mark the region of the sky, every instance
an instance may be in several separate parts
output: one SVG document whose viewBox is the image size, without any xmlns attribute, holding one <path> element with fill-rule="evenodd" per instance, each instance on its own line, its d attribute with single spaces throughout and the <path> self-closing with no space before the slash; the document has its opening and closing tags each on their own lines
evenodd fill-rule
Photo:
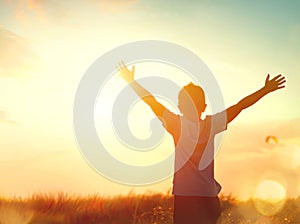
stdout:
<svg viewBox="0 0 300 224">
<path fill-rule="evenodd" d="M 275 75 L 284 74 L 287 80 L 286 88 L 268 95 L 252 107 L 241 113 L 236 120 L 229 125 L 216 159 L 216 179 L 223 185 L 222 193 L 226 194 L 231 193 L 242 199 L 253 196 L 263 181 L 273 180 L 282 187 L 287 196 L 294 197 L 300 194 L 300 121 L 299 92 L 300 26 L 300 1 L 221 1 L 194 1 L 98 0 L 75 1 L 37 0 L 0 0 L 0 158 L 0 195 L 8 196 L 17 195 L 24 196 L 41 192 L 65 192 L 79 194 L 95 193 L 105 195 L 126 194 L 133 191 L 139 193 L 152 191 L 167 192 L 171 187 L 172 178 L 161 182 L 141 187 L 128 186 L 111 181 L 100 175 L 86 162 L 77 146 L 73 128 L 73 103 L 78 84 L 88 68 L 97 58 L 115 47 L 138 40 L 161 40 L 175 43 L 192 51 L 202 59 L 213 73 L 222 91 L 226 107 L 233 105 L 246 96 L 262 87 L 267 74 Z M 103 123 L 110 112 L 108 109 L 114 94 L 110 87 L 115 90 L 127 86 L 122 81 L 114 76 L 104 89 L 106 102 L 99 100 L 95 119 L 99 135 L 103 129 Z M 129 122 L 132 131 L 142 138 L 149 135 L 149 127 L 143 127 L 144 118 L 150 120 L 153 115 L 145 105 L 140 102 L 132 113 L 139 122 Z M 170 78 L 172 73 L 180 80 L 180 72 L 169 66 L 143 63 L 136 67 L 136 77 L 146 76 L 155 72 L 159 75 Z M 165 137 L 165 144 L 169 144 L 165 153 L 162 146 L 157 153 L 165 156 L 172 151 L 170 135 Z M 112 132 L 104 130 L 110 145 L 120 145 Z M 267 135 L 275 135 L 279 142 L 264 142 Z M 125 156 L 115 155 L 132 163 L 136 155 Z"/>
</svg>

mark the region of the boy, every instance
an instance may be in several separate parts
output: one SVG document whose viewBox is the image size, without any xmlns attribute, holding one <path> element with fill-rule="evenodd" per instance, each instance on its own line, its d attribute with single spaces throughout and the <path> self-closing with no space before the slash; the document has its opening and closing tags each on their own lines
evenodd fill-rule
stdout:
<svg viewBox="0 0 300 224">
<path fill-rule="evenodd" d="M 174 207 L 174 224 L 215 224 L 221 212 L 218 194 L 222 188 L 214 178 L 214 162 L 213 158 L 214 148 L 214 135 L 227 129 L 227 124 L 231 122 L 242 110 L 247 108 L 269 93 L 279 89 L 284 88 L 285 78 L 280 74 L 270 80 L 270 75 L 267 76 L 264 87 L 243 99 L 238 103 L 221 112 L 214 115 L 207 116 L 202 121 L 201 116 L 206 109 L 205 96 L 204 92 L 201 87 L 191 83 L 183 87 L 178 94 L 178 107 L 182 115 L 176 115 L 170 111 L 160 103 L 145 89 L 134 79 L 135 67 L 134 65 L 131 72 L 123 62 L 118 67 L 121 76 L 143 100 L 144 102 L 148 104 L 157 117 L 162 121 L 163 125 L 173 138 L 175 147 L 175 169 L 173 181 Z M 210 162 L 203 167 L 203 162 Z"/>
</svg>

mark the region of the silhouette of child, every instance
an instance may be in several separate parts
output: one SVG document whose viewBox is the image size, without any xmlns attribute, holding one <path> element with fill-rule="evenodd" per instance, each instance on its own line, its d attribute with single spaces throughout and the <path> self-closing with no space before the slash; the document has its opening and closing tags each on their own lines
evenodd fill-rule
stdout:
<svg viewBox="0 0 300 224">
<path fill-rule="evenodd" d="M 252 105 L 264 96 L 269 93 L 279 89 L 284 88 L 285 78 L 280 74 L 270 80 L 270 75 L 267 76 L 264 87 L 246 97 L 236 104 L 221 112 L 213 115 L 208 115 L 205 119 L 201 119 L 202 114 L 206 108 L 205 94 L 201 87 L 190 83 L 182 88 L 178 95 L 178 107 L 182 115 L 176 115 L 161 104 L 144 88 L 134 79 L 135 67 L 134 65 L 131 72 L 122 61 L 121 62 L 118 67 L 120 75 L 132 88 L 151 108 L 157 117 L 161 120 L 164 127 L 173 137 L 175 148 L 175 168 L 173 182 L 174 208 L 174 224 L 216 224 L 221 212 L 218 195 L 221 189 L 220 184 L 214 179 L 214 136 L 219 133 L 227 129 L 227 124 L 231 122 L 242 110 Z"/>
</svg>

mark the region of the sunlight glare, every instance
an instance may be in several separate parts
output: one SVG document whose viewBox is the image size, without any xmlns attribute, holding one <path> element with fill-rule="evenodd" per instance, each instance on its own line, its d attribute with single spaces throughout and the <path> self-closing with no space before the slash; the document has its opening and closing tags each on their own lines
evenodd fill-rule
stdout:
<svg viewBox="0 0 300 224">
<path fill-rule="evenodd" d="M 286 190 L 282 184 L 276 181 L 272 180 L 265 180 L 261 182 L 260 182 L 257 187 L 253 198 L 254 202 L 254 205 L 258 212 L 262 214 L 263 215 L 270 216 L 275 214 L 280 211 L 280 209 L 284 206 L 286 197 Z"/>
<path fill-rule="evenodd" d="M 25 224 L 29 223 L 33 216 L 33 212 L 27 211 L 25 211 L 21 208 L 10 206 L 4 207 L 3 204 L 0 208 L 0 223 L 10 224 L 14 224 L 16 223 L 21 224 Z"/>
</svg>

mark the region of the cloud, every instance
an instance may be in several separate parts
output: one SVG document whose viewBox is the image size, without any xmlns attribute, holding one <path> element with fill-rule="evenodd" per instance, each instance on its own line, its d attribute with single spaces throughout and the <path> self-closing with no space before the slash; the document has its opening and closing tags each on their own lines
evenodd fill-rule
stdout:
<svg viewBox="0 0 300 224">
<path fill-rule="evenodd" d="M 249 197 L 254 193 L 255 189 L 260 182 L 264 180 L 272 180 L 280 182 L 285 188 L 289 197 L 294 197 L 299 196 L 300 192 L 300 177 L 299 173 L 300 169 L 300 147 L 286 144 L 282 144 L 268 149 L 264 148 L 260 149 L 262 151 L 258 153 L 252 152 L 253 153 L 241 152 L 224 158 L 219 161 L 219 165 L 223 169 L 219 172 L 221 183 L 224 183 L 224 187 L 228 189 L 236 194 Z M 247 188 L 247 193 L 243 192 Z"/>
<path fill-rule="evenodd" d="M 261 181 L 269 179 L 280 182 L 286 189 L 288 196 L 293 197 L 300 195 L 300 145 L 296 145 L 300 142 L 300 118 L 284 121 L 265 122 L 264 124 L 242 125 L 242 124 L 227 128 L 229 129 L 219 153 L 216 158 L 217 170 L 217 178 L 223 186 L 224 192 L 231 192 L 243 199 L 250 197 L 254 192 L 257 186 Z M 265 143 L 265 137 L 270 134 L 275 136 L 279 139 L 279 143 Z"/>
<path fill-rule="evenodd" d="M 64 18 L 73 13 L 79 9 L 81 14 L 86 11 L 93 12 L 94 9 L 98 9 L 100 13 L 116 13 L 126 11 L 128 10 L 130 6 L 139 1 L 137 0 L 92 0 L 84 1 L 80 0 L 68 1 L 46 0 L 7 0 L 3 3 L 12 8 L 15 15 L 16 19 L 24 24 L 31 22 L 40 22 L 46 24 L 52 21 L 60 21 Z"/>
<path fill-rule="evenodd" d="M 17 22 L 23 26 L 30 25 L 32 26 L 32 23 L 38 24 L 49 25 L 49 22 L 54 22 L 61 21 L 66 15 L 67 10 L 65 6 L 64 8 L 65 2 L 64 1 L 48 0 L 8 0 L 0 2 L 0 7 L 7 8 L 7 12 L 13 15 L 13 16 L 17 21 Z M 70 4 L 68 8 L 72 8 Z M 70 2 L 72 1 L 67 1 Z"/>
<path fill-rule="evenodd" d="M 6 112 L 4 111 L 0 111 L 0 123 L 5 124 L 14 124 L 12 125 L 16 124 L 16 121 L 13 120 L 8 117 Z"/>
<path fill-rule="evenodd" d="M 8 77 L 15 76 L 19 76 L 23 73 L 34 68 L 37 64 L 38 58 L 31 48 L 29 42 L 24 38 L 0 26 L 0 76 Z"/>
</svg>

